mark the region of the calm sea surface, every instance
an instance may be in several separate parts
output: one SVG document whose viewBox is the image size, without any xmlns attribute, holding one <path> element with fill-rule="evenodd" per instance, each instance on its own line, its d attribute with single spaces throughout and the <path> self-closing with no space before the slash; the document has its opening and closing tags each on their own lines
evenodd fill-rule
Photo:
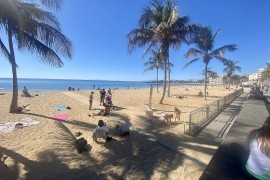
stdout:
<svg viewBox="0 0 270 180">
<path fill-rule="evenodd" d="M 52 79 L 33 79 L 19 78 L 18 81 L 18 87 L 20 92 L 22 90 L 23 86 L 26 86 L 29 90 L 30 91 L 64 91 L 68 89 L 68 87 L 74 87 L 75 89 L 79 88 L 82 90 L 89 90 L 93 89 L 94 84 L 96 89 L 100 87 L 101 88 L 107 89 L 109 88 L 113 89 L 117 87 L 120 89 L 126 89 L 128 86 L 130 89 L 139 88 L 150 88 L 150 83 L 145 82 L 133 81 L 117 81 L 95 80 L 66 80 L 60 79 L 62 80 Z M 12 91 L 12 78 L 0 78 L 0 91 L 4 91 L 7 92 Z M 192 85 L 190 84 L 180 84 L 183 85 Z"/>
<path fill-rule="evenodd" d="M 25 86 L 31 91 L 59 91 L 67 90 L 69 86 L 70 87 L 74 87 L 75 89 L 79 88 L 82 90 L 88 90 L 93 89 L 94 84 L 95 85 L 95 89 L 100 88 L 98 87 L 106 89 L 110 88 L 113 89 L 117 87 L 120 89 L 123 89 L 128 87 L 131 88 L 146 88 L 150 87 L 150 84 L 145 82 L 127 81 L 117 81 L 95 80 L 71 80 L 43 79 L 29 79 L 21 78 L 19 79 L 18 80 L 18 85 L 19 91 Z M 0 78 L 0 91 L 12 91 L 12 79 L 10 78 Z"/>
</svg>

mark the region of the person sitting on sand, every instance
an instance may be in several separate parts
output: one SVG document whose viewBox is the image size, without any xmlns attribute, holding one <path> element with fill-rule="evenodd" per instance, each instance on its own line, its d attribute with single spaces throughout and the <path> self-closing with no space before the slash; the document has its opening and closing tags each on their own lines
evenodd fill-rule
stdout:
<svg viewBox="0 0 270 180">
<path fill-rule="evenodd" d="M 203 94 L 200 90 L 198 94 L 199 96 L 203 96 Z"/>
<path fill-rule="evenodd" d="M 103 120 L 99 120 L 98 123 L 97 127 L 93 130 L 93 133 L 96 133 L 96 131 L 105 131 L 106 135 L 106 141 L 109 141 L 113 138 L 108 136 L 109 132 L 109 130 L 107 126 L 106 125 Z"/>
<path fill-rule="evenodd" d="M 23 95 L 23 96 L 27 97 L 31 97 L 30 93 L 29 93 L 27 88 L 25 87 L 27 86 L 24 86 L 22 91 Z"/>
<path fill-rule="evenodd" d="M 103 109 L 101 110 L 96 114 L 93 115 L 100 116 L 108 116 L 110 113 L 110 105 L 109 105 L 105 103 L 103 103 L 104 108 L 105 107 L 104 111 Z"/>
<path fill-rule="evenodd" d="M 123 125 L 118 124 L 114 127 L 116 127 L 117 134 L 121 136 L 129 135 L 130 133 L 130 126 L 129 126 L 125 124 Z"/>
</svg>

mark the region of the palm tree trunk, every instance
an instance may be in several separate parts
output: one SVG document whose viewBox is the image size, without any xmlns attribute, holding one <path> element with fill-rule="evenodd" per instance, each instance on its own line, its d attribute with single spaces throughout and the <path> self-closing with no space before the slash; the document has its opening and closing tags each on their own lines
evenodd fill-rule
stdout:
<svg viewBox="0 0 270 180">
<path fill-rule="evenodd" d="M 169 56 L 167 62 L 168 78 L 168 92 L 167 96 L 170 97 L 170 74 L 169 61 Z"/>
<path fill-rule="evenodd" d="M 158 87 L 158 67 L 157 70 L 157 79 L 156 83 L 157 91 L 159 94 Z"/>
<path fill-rule="evenodd" d="M 16 70 L 17 66 L 15 60 L 15 55 L 13 45 L 11 29 L 9 22 L 8 24 L 8 38 L 10 53 L 10 60 L 12 68 L 13 80 L 13 92 L 12 99 L 10 107 L 10 113 L 17 113 L 18 111 L 18 91 L 17 76 L 17 72 Z"/>
<path fill-rule="evenodd" d="M 228 78 L 228 82 L 229 92 L 230 90 L 230 82 L 231 80 L 229 76 Z"/>
<path fill-rule="evenodd" d="M 204 94 L 204 98 L 206 101 L 206 96 L 207 82 L 207 65 L 205 65 L 205 81 Z"/>
<path fill-rule="evenodd" d="M 167 45 L 163 44 L 161 46 L 162 55 L 162 59 L 164 62 L 164 78 L 163 93 L 159 103 L 162 104 L 165 96 L 166 91 L 167 75 L 167 67 L 168 53 L 169 49 Z"/>
</svg>

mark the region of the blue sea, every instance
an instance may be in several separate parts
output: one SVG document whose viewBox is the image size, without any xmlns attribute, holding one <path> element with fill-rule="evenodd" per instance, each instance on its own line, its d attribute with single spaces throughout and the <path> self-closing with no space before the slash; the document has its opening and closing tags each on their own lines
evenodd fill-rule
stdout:
<svg viewBox="0 0 270 180">
<path fill-rule="evenodd" d="M 93 89 L 95 85 L 95 89 L 99 88 L 103 89 L 110 89 L 108 88 L 114 89 L 118 87 L 120 89 L 124 89 L 131 88 L 129 89 L 142 88 L 150 88 L 151 83 L 148 82 L 138 81 L 118 81 L 96 80 L 78 80 L 56 79 L 38 79 L 22 78 L 18 78 L 18 88 L 20 92 L 25 85 L 27 87 L 29 91 L 63 91 L 68 90 L 69 87 L 74 87 L 77 91 L 78 87 L 81 90 L 93 90 Z M 12 78 L 0 78 L 0 91 L 4 92 L 8 92 L 12 91 Z M 185 85 L 183 86 L 195 85 L 192 83 L 184 83 L 182 84 L 176 84 L 179 85 Z M 155 87 L 155 82 L 152 83 Z M 162 84 L 160 84 L 161 88 Z"/>
<path fill-rule="evenodd" d="M 18 78 L 18 87 L 19 91 L 22 90 L 23 86 L 26 86 L 29 90 L 30 91 L 63 91 L 68 90 L 68 87 L 73 87 L 77 90 L 78 87 L 81 90 L 92 90 L 95 85 L 95 89 L 100 88 L 109 89 L 109 88 L 113 89 L 118 87 L 120 89 L 124 89 L 128 88 L 132 89 L 137 88 L 148 88 L 150 87 L 150 83 L 145 82 L 133 81 L 117 81 L 95 80 L 74 80 L 52 79 L 34 79 L 22 78 Z M 12 91 L 12 78 L 0 78 L 0 91 L 2 91 L 7 92 Z"/>
</svg>

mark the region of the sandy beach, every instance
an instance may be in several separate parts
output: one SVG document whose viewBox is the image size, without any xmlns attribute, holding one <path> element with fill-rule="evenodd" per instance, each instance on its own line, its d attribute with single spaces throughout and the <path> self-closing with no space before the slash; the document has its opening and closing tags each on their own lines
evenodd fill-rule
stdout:
<svg viewBox="0 0 270 180">
<path fill-rule="evenodd" d="M 97 110 L 103 108 L 99 104 L 99 92 L 95 89 L 94 94 L 93 110 L 88 109 L 89 96 L 91 91 L 39 92 L 40 96 L 29 98 L 19 96 L 19 105 L 31 104 L 29 110 L 19 114 L 9 114 L 9 109 L 12 93 L 5 93 L 0 96 L 1 101 L 0 112 L 0 124 L 25 118 L 30 118 L 41 123 L 27 127 L 7 133 L 0 134 L 0 152 L 7 158 L 4 163 L 0 163 L 0 179 L 99 179 L 198 179 L 214 152 L 216 147 L 209 143 L 196 147 L 194 138 L 188 136 L 183 133 L 191 111 L 232 92 L 222 86 L 208 87 L 209 94 L 207 101 L 197 95 L 200 89 L 203 93 L 203 86 L 190 86 L 186 87 L 172 86 L 171 95 L 181 95 L 187 97 L 182 99 L 165 97 L 164 104 L 159 104 L 162 88 L 158 94 L 153 88 L 152 107 L 155 115 L 151 118 L 145 117 L 146 104 L 149 98 L 149 89 L 121 89 L 112 91 L 112 101 L 117 108 L 111 111 L 110 116 L 102 117 L 93 115 Z M 92 132 L 100 119 L 105 121 L 114 140 L 108 142 L 95 143 L 92 138 Z M 76 132 L 81 132 L 83 137 L 88 141 L 90 151 L 80 154 L 76 151 L 75 142 L 78 137 L 74 137 Z M 175 106 L 182 111 L 180 122 L 164 123 L 160 116 L 163 112 L 172 114 Z M 129 137 L 118 137 L 114 127 L 118 122 L 133 126 Z M 68 119 L 64 121 L 57 121 L 52 118 L 60 114 L 68 115 Z M 71 109 L 60 111 L 53 109 L 57 105 L 68 105 Z M 184 153 L 184 155 L 169 148 L 172 144 L 178 147 L 177 150 Z M 167 141 L 168 148 L 162 145 Z M 29 91 L 32 95 L 38 93 Z M 194 149 L 200 153 L 194 153 Z"/>
</svg>

